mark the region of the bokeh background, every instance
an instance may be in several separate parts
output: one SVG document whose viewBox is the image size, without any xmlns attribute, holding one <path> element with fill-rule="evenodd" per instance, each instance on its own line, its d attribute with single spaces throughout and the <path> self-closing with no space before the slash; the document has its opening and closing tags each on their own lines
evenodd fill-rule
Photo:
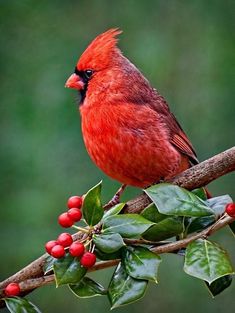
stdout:
<svg viewBox="0 0 235 313">
<path fill-rule="evenodd" d="M 70 195 L 83 193 L 103 178 L 103 201 L 110 199 L 119 184 L 104 176 L 89 159 L 82 140 L 76 102 L 76 91 L 64 89 L 65 80 L 73 70 L 77 59 L 87 45 L 95 36 L 111 27 L 120 27 L 124 32 L 120 38 L 120 46 L 126 56 L 136 64 L 166 99 L 196 148 L 201 161 L 234 145 L 235 131 L 235 111 L 233 102 L 234 64 L 234 20 L 235 2 L 227 0 L 187 0 L 149 1 L 134 0 L 66 1 L 0 0 L 1 29 L 0 60 L 1 70 L 0 139 L 0 180 L 0 233 L 1 237 L 0 279 L 4 279 L 43 253 L 45 242 L 56 237 L 60 231 L 56 221 L 57 215 L 65 209 L 66 200 Z M 189 277 L 182 270 L 183 260 L 176 256 L 164 255 L 160 271 L 160 284 L 150 286 L 145 297 L 140 302 L 115 310 L 119 312 L 183 312 L 229 312 L 235 304 L 235 284 L 215 299 L 211 298 L 201 281 Z M 106 298 L 100 297 L 84 300 L 78 299 L 64 287 L 56 289 L 51 285 L 32 292 L 29 298 L 46 313 L 79 312 L 109 312 L 109 304 Z M 209 188 L 214 195 L 230 193 L 235 199 L 235 175 L 231 174 L 212 183 Z M 229 250 L 235 264 L 234 240 L 227 229 L 215 237 Z M 112 271 L 93 274 L 99 281 L 107 283 Z M 123 198 L 128 199 L 141 191 L 130 188 Z"/>
</svg>

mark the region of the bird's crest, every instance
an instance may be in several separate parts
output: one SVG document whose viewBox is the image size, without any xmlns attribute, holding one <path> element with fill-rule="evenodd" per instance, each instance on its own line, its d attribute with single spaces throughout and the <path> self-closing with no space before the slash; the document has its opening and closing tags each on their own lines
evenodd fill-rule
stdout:
<svg viewBox="0 0 235 313">
<path fill-rule="evenodd" d="M 123 32 L 120 29 L 116 28 L 115 29 L 111 29 L 99 35 L 91 42 L 87 48 L 83 53 L 80 58 L 77 64 L 77 68 L 81 70 L 88 69 L 86 68 L 97 69 L 107 67 L 109 63 L 116 53 L 121 51 L 117 47 L 118 40 L 117 36 Z"/>
</svg>

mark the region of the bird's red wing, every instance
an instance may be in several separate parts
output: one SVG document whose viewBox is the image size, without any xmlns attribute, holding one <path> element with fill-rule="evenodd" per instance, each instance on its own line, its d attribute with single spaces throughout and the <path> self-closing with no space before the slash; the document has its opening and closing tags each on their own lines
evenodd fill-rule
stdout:
<svg viewBox="0 0 235 313">
<path fill-rule="evenodd" d="M 189 158 L 190 162 L 194 165 L 199 163 L 196 153 L 190 141 L 184 132 L 182 128 L 173 114 L 171 113 L 168 105 L 164 98 L 154 89 L 153 88 L 155 101 L 151 101 L 151 107 L 161 116 L 163 121 L 166 125 L 169 130 L 170 141 L 174 147 Z"/>
<path fill-rule="evenodd" d="M 197 164 L 198 162 L 198 158 L 197 160 L 196 154 L 189 140 L 183 131 L 180 130 L 179 133 L 175 133 L 172 137 L 171 142 L 178 150 L 189 157 L 192 164 Z"/>
<path fill-rule="evenodd" d="M 172 113 L 169 113 L 171 114 L 167 116 L 172 120 L 168 122 L 170 126 L 171 124 L 171 143 L 182 153 L 188 156 L 190 160 L 190 162 L 194 165 L 199 163 L 196 153 L 190 141 L 184 132 L 182 128 Z"/>
</svg>

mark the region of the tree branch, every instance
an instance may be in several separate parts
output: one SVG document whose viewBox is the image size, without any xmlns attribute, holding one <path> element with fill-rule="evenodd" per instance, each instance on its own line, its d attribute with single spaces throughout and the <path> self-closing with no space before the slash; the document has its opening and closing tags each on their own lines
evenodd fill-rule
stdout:
<svg viewBox="0 0 235 313">
<path fill-rule="evenodd" d="M 185 171 L 174 178 L 170 182 L 190 190 L 204 186 L 208 184 L 215 179 L 235 170 L 235 146 Z M 0 283 L 0 296 L 3 296 L 3 290 L 5 286 L 11 282 L 19 282 L 24 295 L 27 294 L 34 289 L 54 281 L 54 275 L 44 275 L 43 268 L 46 260 L 47 254 L 45 254 L 40 257 L 15 274 Z M 161 253 L 172 252 L 187 246 L 191 242 L 196 239 L 205 237 L 210 235 L 233 221 L 233 218 L 226 216 L 225 217 L 203 231 L 185 239 L 179 241 L 158 245 L 151 250 L 159 254 Z M 150 203 L 150 199 L 144 194 L 132 200 L 128 201 L 124 209 L 125 213 L 139 213 Z M 94 271 L 113 266 L 118 264 L 119 260 L 111 260 L 97 263 L 90 271 Z M 76 233 L 73 238 L 79 239 L 81 235 Z"/>
</svg>

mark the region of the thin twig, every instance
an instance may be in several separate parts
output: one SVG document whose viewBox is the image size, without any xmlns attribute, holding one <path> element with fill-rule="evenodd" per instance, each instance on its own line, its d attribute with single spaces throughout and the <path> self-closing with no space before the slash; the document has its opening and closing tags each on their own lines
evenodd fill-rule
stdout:
<svg viewBox="0 0 235 313">
<path fill-rule="evenodd" d="M 146 240 L 144 239 L 129 239 L 125 238 L 124 241 L 126 244 L 131 245 L 158 245 L 156 246 L 164 245 L 170 243 L 170 241 L 158 241 L 160 242 Z"/>
</svg>

